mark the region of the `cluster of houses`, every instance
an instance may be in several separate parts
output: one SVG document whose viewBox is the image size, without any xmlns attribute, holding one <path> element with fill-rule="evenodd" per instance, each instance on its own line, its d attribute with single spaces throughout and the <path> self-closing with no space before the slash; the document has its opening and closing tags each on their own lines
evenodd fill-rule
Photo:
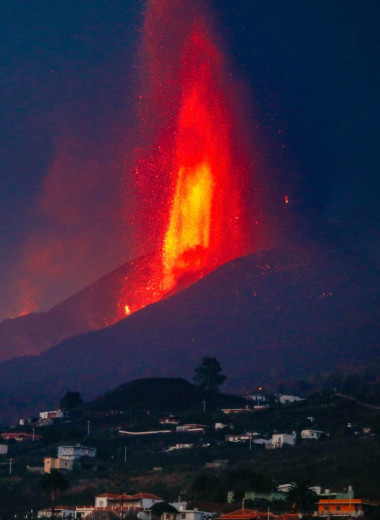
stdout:
<svg viewBox="0 0 380 520">
<path fill-rule="evenodd" d="M 294 431 L 290 433 L 273 433 L 270 439 L 261 437 L 259 433 L 255 432 L 246 432 L 242 434 L 230 434 L 225 436 L 225 442 L 248 442 L 250 443 L 264 445 L 266 449 L 272 449 L 281 448 L 285 445 L 289 445 L 292 446 L 296 444 L 297 440 L 297 433 Z M 317 440 L 324 436 L 329 435 L 325 432 L 320 430 L 308 429 L 303 429 L 300 433 L 300 438 L 303 440 Z"/>
<path fill-rule="evenodd" d="M 242 501 L 241 508 L 235 511 L 236 504 L 227 505 L 219 504 L 210 504 L 207 511 L 192 507 L 188 507 L 188 503 L 184 501 L 169 503 L 164 502 L 160 497 L 149 493 L 140 493 L 132 495 L 125 493 L 103 493 L 96 496 L 94 505 L 69 507 L 65 506 L 56 506 L 54 512 L 55 516 L 68 519 L 88 519 L 95 518 L 94 513 L 104 512 L 109 520 L 111 512 L 114 518 L 126 518 L 133 511 L 138 520 L 209 520 L 214 517 L 220 520 L 297 520 L 303 516 L 300 511 L 276 515 L 269 510 L 262 512 L 245 507 L 246 499 L 262 498 L 262 494 L 248 491 Z M 378 508 L 380 504 L 372 501 L 354 498 L 353 490 L 350 485 L 346 493 L 337 493 L 316 486 L 312 488 L 319 497 L 318 508 L 312 515 L 321 518 L 355 518 L 364 517 L 366 512 L 371 509 Z M 283 491 L 289 490 L 290 484 L 280 485 L 277 491 L 270 496 L 265 497 L 271 500 L 276 500 L 280 495 L 284 500 L 287 494 Z M 38 511 L 38 518 L 49 518 L 52 514 L 51 507 Z M 159 503 L 162 507 L 156 507 Z"/>
</svg>

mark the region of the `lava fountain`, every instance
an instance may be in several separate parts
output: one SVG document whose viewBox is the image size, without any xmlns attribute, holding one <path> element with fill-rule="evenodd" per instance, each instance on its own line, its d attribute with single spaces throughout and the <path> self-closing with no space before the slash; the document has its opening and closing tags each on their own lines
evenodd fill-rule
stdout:
<svg viewBox="0 0 380 520">
<path fill-rule="evenodd" d="M 150 281 L 138 296 L 129 292 L 122 295 L 122 305 L 127 314 L 191 284 L 223 263 L 252 251 L 252 222 L 246 207 L 252 208 L 253 187 L 252 182 L 253 162 L 240 99 L 241 93 L 227 66 L 225 57 L 215 35 L 204 2 L 191 0 L 150 0 L 147 5 L 145 16 L 143 46 L 141 53 L 142 67 L 142 92 L 139 96 L 142 143 L 136 150 L 136 181 L 142 193 L 143 209 L 139 211 L 143 221 L 140 238 L 149 237 L 150 246 L 155 252 L 150 261 Z"/>
</svg>

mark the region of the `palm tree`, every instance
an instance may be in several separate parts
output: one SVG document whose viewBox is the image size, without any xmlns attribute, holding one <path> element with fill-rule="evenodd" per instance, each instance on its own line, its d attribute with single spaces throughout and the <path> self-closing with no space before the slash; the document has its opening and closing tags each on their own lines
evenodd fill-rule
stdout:
<svg viewBox="0 0 380 520">
<path fill-rule="evenodd" d="M 51 516 L 54 517 L 55 503 L 56 498 L 59 494 L 59 493 L 64 491 L 68 488 L 69 484 L 68 480 L 57 470 L 51 470 L 51 472 L 44 474 L 41 480 L 41 485 L 44 490 L 50 495 L 51 503 Z"/>
<path fill-rule="evenodd" d="M 306 479 L 298 479 L 291 483 L 291 487 L 287 494 L 287 499 L 292 505 L 292 509 L 301 512 L 308 512 L 313 511 L 315 504 L 317 500 L 317 495 L 314 490 L 310 489 L 310 482 Z"/>
</svg>

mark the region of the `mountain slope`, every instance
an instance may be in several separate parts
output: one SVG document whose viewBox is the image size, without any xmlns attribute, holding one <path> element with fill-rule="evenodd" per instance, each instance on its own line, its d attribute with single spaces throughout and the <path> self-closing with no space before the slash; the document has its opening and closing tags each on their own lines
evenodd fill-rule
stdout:
<svg viewBox="0 0 380 520">
<path fill-rule="evenodd" d="M 12 319 L 5 320 L 0 325 L 0 361 L 24 355 L 36 355 L 65 339 L 89 331 L 105 327 L 117 321 L 122 311 L 118 307 L 119 296 L 123 290 L 134 290 L 134 280 L 141 280 L 142 284 L 146 283 L 150 275 L 150 257 L 142 257 L 121 266 L 48 311 L 30 314 Z"/>
<path fill-rule="evenodd" d="M 202 410 L 205 393 L 198 387 L 181 378 L 147 378 L 132 381 L 124 384 L 104 394 L 88 404 L 88 408 L 93 411 L 126 410 L 136 409 L 160 411 L 164 413 L 171 412 L 181 412 L 197 408 Z M 241 397 L 213 391 L 207 393 L 208 410 L 210 405 L 217 406 L 230 406 L 243 407 L 248 403 L 245 399 Z"/>
<path fill-rule="evenodd" d="M 368 363 L 378 353 L 380 316 L 379 273 L 338 252 L 328 253 L 305 250 L 271 250 L 240 258 L 223 266 L 182 292 L 145 308 L 109 327 L 68 339 L 38 356 L 11 360 L 0 364 L 0 397 L 4 407 L 0 421 L 8 420 L 13 410 L 24 413 L 46 406 L 54 406 L 67 389 L 80 391 L 87 400 L 129 380 L 146 377 L 190 377 L 204 355 L 217 356 L 228 378 L 227 384 L 231 390 L 249 386 L 254 382 L 272 380 L 285 376 L 292 377 L 320 371 L 332 370 L 337 366 L 354 366 L 358 363 Z"/>
</svg>

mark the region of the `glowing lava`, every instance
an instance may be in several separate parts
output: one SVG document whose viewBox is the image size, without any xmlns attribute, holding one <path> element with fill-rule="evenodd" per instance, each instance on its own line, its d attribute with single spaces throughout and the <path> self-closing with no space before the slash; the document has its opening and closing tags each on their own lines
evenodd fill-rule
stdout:
<svg viewBox="0 0 380 520">
<path fill-rule="evenodd" d="M 149 0 L 147 7 L 144 28 L 144 76 L 146 92 L 140 96 L 140 111 L 145 142 L 135 150 L 141 155 L 136 158 L 137 181 L 147 206 L 139 212 L 145 216 L 146 235 L 156 253 L 150 266 L 152 274 L 146 292 L 140 288 L 138 293 L 125 295 L 123 306 L 128 314 L 194 282 L 220 265 L 249 251 L 246 229 L 250 226 L 243 212 L 245 191 L 250 192 L 248 179 L 252 167 L 246 129 L 242 123 L 238 89 L 226 66 L 225 60 L 213 34 L 203 2 L 195 0 Z M 125 300 L 131 303 L 125 307 Z"/>
<path fill-rule="evenodd" d="M 181 167 L 171 210 L 169 227 L 165 236 L 163 255 L 164 276 L 163 281 L 163 289 L 169 289 L 174 285 L 176 272 L 186 271 L 191 269 L 199 270 L 202 266 L 202 260 L 203 252 L 208 249 L 210 238 L 210 221 L 213 191 L 213 180 L 209 163 L 205 162 L 198 165 L 194 168 Z"/>
</svg>

